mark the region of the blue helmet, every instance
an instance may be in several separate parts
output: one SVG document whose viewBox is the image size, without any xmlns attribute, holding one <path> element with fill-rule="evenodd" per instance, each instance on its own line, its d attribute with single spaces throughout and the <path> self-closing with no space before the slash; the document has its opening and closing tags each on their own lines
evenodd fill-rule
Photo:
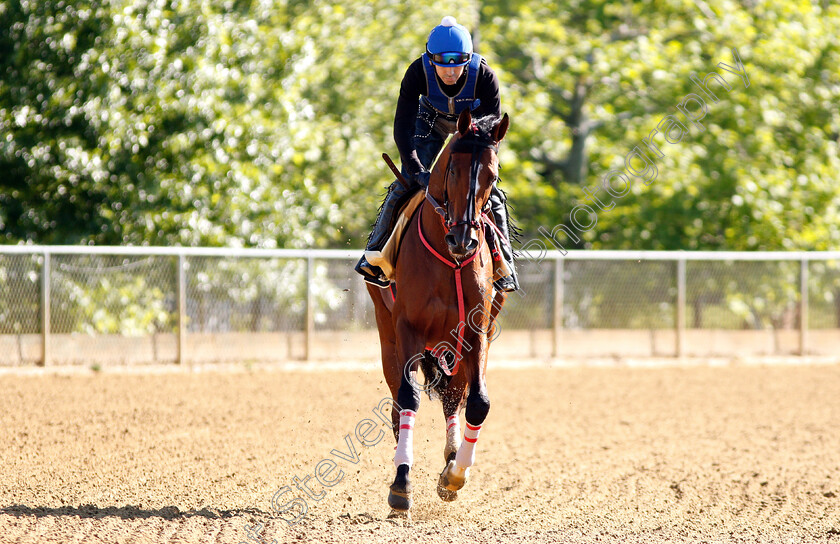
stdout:
<svg viewBox="0 0 840 544">
<path fill-rule="evenodd" d="M 430 34 L 426 46 L 426 51 L 432 63 L 436 65 L 446 67 L 463 66 L 470 62 L 473 51 L 473 47 L 470 34 L 465 27 L 457 23 L 455 17 L 447 16 L 442 19 L 441 24 L 435 27 Z"/>
</svg>

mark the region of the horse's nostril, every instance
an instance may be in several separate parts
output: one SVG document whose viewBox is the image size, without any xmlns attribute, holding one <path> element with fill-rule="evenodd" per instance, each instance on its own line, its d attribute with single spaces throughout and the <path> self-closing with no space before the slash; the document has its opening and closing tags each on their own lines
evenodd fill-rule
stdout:
<svg viewBox="0 0 840 544">
<path fill-rule="evenodd" d="M 470 239 L 467 246 L 467 250 L 470 251 L 475 250 L 478 245 L 478 241 L 474 239 Z"/>
<path fill-rule="evenodd" d="M 445 241 L 450 248 L 455 247 L 457 244 L 456 240 L 454 235 L 450 234 L 446 234 L 448 235 L 445 235 Z"/>
</svg>

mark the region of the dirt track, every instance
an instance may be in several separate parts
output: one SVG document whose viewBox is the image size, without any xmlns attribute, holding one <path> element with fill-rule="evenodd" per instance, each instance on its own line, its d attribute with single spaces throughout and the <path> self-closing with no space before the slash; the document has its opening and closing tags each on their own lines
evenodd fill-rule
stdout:
<svg viewBox="0 0 840 544">
<path fill-rule="evenodd" d="M 359 463 L 337 462 L 346 475 L 335 487 L 311 486 L 326 493 L 320 502 L 308 498 L 309 515 L 293 528 L 270 513 L 270 496 L 294 476 L 305 478 L 332 449 L 350 451 L 343 440 L 388 392 L 377 372 L 348 371 L 301 373 L 270 371 L 149 375 L 0 376 L 0 475 L 0 542 L 30 543 L 249 542 L 245 526 L 254 527 L 264 541 L 357 543 L 404 542 L 840 542 L 840 369 L 836 366 L 664 369 L 552 369 L 494 370 L 488 378 L 492 409 L 481 435 L 473 476 L 455 503 L 442 503 L 435 493 L 435 481 L 442 467 L 443 421 L 439 403 L 422 401 L 415 438 L 415 504 L 412 521 L 387 520 L 386 491 L 393 474 L 391 437 L 361 452 Z"/>
</svg>

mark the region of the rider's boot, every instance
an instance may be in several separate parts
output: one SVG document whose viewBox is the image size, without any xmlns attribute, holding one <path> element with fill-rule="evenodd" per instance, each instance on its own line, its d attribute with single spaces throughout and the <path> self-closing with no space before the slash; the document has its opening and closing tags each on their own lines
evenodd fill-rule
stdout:
<svg viewBox="0 0 840 544">
<path fill-rule="evenodd" d="M 515 267 L 508 223 L 508 216 L 506 206 L 506 197 L 494 184 L 489 200 L 494 222 L 497 227 L 504 237 L 498 241 L 502 256 L 510 272 L 509 276 L 502 277 L 494 282 L 494 287 L 499 291 L 511 292 L 520 289 L 517 277 Z"/>
<path fill-rule="evenodd" d="M 368 252 L 381 251 L 388 239 L 392 229 L 394 220 L 394 213 L 400 198 L 406 194 L 407 189 L 400 181 L 394 181 L 390 187 L 381 208 L 373 230 L 368 239 L 364 254 L 355 267 L 356 271 L 361 274 L 366 282 L 382 287 L 389 287 L 390 283 L 379 267 L 368 263 L 367 258 Z"/>
</svg>

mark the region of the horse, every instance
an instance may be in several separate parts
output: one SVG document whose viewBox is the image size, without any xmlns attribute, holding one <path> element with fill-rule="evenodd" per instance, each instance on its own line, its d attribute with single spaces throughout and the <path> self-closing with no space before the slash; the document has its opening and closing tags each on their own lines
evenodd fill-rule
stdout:
<svg viewBox="0 0 840 544">
<path fill-rule="evenodd" d="M 384 376 L 391 393 L 393 431 L 397 445 L 394 459 L 396 474 L 387 496 L 392 516 L 409 516 L 412 490 L 409 474 L 413 461 L 413 428 L 422 390 L 440 397 L 446 422 L 445 466 L 438 480 L 437 493 L 445 501 L 453 501 L 468 479 L 469 469 L 474 463 L 476 441 L 490 407 L 485 378 L 489 341 L 495 329 L 495 320 L 504 303 L 505 293 L 493 289 L 493 263 L 486 230 L 494 226 L 485 212 L 492 186 L 498 179 L 498 147 L 510 125 L 508 115 L 492 119 L 487 127 L 475 124 L 468 109 L 458 116 L 456 132 L 442 151 L 431 172 L 425 199 L 408 223 L 397 254 L 395 272 L 395 288 L 367 287 L 374 304 L 379 335 Z M 461 442 L 459 414 L 465 403 L 466 428 Z M 426 384 L 416 382 L 418 367 L 422 369 Z"/>
</svg>

